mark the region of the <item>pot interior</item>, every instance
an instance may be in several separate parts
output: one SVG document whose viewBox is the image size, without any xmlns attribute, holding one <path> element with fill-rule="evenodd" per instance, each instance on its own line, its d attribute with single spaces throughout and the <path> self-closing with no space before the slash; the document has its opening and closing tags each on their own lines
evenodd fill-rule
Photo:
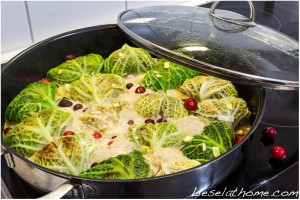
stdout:
<svg viewBox="0 0 300 200">
<path fill-rule="evenodd" d="M 65 56 L 70 53 L 78 56 L 93 53 L 99 54 L 106 58 L 115 50 L 121 48 L 124 43 L 134 46 L 116 25 L 105 25 L 103 26 L 98 26 L 72 31 L 47 39 L 26 50 L 11 60 L 2 70 L 2 85 L 1 89 L 2 91 L 1 104 L 2 108 L 1 117 L 1 128 L 3 131 L 4 121 L 4 112 L 10 101 L 24 88 L 30 83 L 41 79 L 45 77 L 47 71 L 65 61 Z M 240 97 L 246 101 L 252 114 L 251 119 L 251 123 L 256 127 L 262 114 L 264 98 L 260 89 L 256 87 L 243 85 L 234 83 L 236 87 Z M 1 143 L 6 147 L 6 144 Z"/>
</svg>

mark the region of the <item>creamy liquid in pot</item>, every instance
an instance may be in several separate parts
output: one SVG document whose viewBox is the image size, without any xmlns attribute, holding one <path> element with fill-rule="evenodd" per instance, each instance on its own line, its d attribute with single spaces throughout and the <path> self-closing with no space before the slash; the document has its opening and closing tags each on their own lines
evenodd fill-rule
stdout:
<svg viewBox="0 0 300 200">
<path fill-rule="evenodd" d="M 119 119 L 112 121 L 104 117 L 99 116 L 99 119 L 102 123 L 102 130 L 96 130 L 85 124 L 79 118 L 93 107 L 98 106 L 93 103 L 72 102 L 74 105 L 79 103 L 83 105 L 83 109 L 74 111 L 72 107 L 60 108 L 64 111 L 71 112 L 74 118 L 73 123 L 66 127 L 65 131 L 71 131 L 75 133 L 83 132 L 90 135 L 92 138 L 95 131 L 100 132 L 103 138 L 94 139 L 97 147 L 91 156 L 90 165 L 94 163 L 98 163 L 108 158 L 117 156 L 121 154 L 126 154 L 137 148 L 133 142 L 129 141 L 126 136 L 129 126 L 128 121 L 133 120 L 135 124 L 144 124 L 147 118 L 142 117 L 135 112 L 134 105 L 135 101 L 142 95 L 155 92 L 147 88 L 145 94 L 136 94 L 135 90 L 143 80 L 144 74 L 140 75 L 129 75 L 123 79 L 126 85 L 128 83 L 133 83 L 133 86 L 126 92 L 121 94 L 115 102 L 120 102 L 115 105 L 119 109 L 118 111 Z M 165 167 L 165 171 L 168 171 L 166 166 L 170 165 L 174 162 L 184 161 L 188 160 L 193 163 L 198 162 L 189 159 L 182 154 L 179 149 L 171 148 L 167 148 L 153 153 L 149 153 L 144 156 L 149 162 L 153 170 L 158 176 L 160 173 L 160 169 Z M 206 124 L 195 116 L 190 115 L 183 118 L 177 119 L 166 118 L 168 122 L 177 124 L 179 130 L 185 132 L 189 137 L 200 133 Z M 182 95 L 174 90 L 167 91 L 168 95 L 179 97 Z M 105 107 L 111 108 L 111 105 L 107 105 L 107 103 L 103 103 Z M 62 97 L 57 95 L 58 102 Z M 178 167 L 178 171 L 185 170 Z M 153 118 L 155 121 L 161 117 L 156 118 Z M 183 100 L 186 97 L 182 96 Z"/>
<path fill-rule="evenodd" d="M 136 149 L 141 150 L 135 143 L 131 142 L 127 136 L 128 130 L 132 124 L 128 123 L 130 121 L 137 125 L 144 125 L 146 118 L 141 116 L 135 111 L 134 106 L 135 102 L 143 95 L 155 92 L 147 88 L 145 93 L 141 94 L 136 94 L 135 89 L 140 86 L 145 74 L 139 75 L 129 75 L 123 78 L 125 84 L 132 83 L 134 86 L 122 93 L 116 99 L 103 100 L 103 102 L 96 103 L 92 102 L 88 103 L 84 103 L 76 101 L 72 101 L 73 105 L 70 107 L 58 107 L 63 111 L 73 114 L 73 122 L 64 128 L 63 132 L 70 131 L 76 133 L 84 133 L 89 135 L 94 141 L 95 148 L 90 157 L 88 165 L 91 166 L 96 163 L 98 163 L 111 157 L 115 157 L 121 154 L 127 154 Z M 167 147 L 153 151 L 144 151 L 143 155 L 150 165 L 153 171 L 156 176 L 178 172 L 202 164 L 197 161 L 187 158 L 179 149 Z M 176 124 L 179 131 L 186 133 L 186 139 L 191 138 L 195 135 L 201 133 L 204 127 L 209 124 L 194 115 L 188 115 L 183 118 L 176 119 L 168 118 L 164 118 L 171 123 Z M 54 99 L 58 102 L 69 92 L 69 83 L 58 88 Z M 189 97 L 173 89 L 166 91 L 167 95 L 175 97 L 183 100 Z M 234 131 L 239 134 L 245 134 L 250 128 L 249 123 L 240 126 Z M 81 118 L 92 115 L 95 119 L 92 124 L 85 122 Z M 82 109 L 76 110 L 72 109 L 75 104 L 83 104 Z M 96 139 L 94 136 L 95 132 L 100 133 L 101 137 Z M 154 121 L 158 120 L 162 116 L 152 117 Z M 5 124 L 5 127 L 13 127 L 15 124 Z M 102 111 L 106 114 L 101 114 Z"/>
<path fill-rule="evenodd" d="M 146 118 L 139 115 L 134 108 L 134 104 L 141 95 L 155 92 L 147 88 L 145 94 L 139 94 L 135 93 L 135 89 L 140 86 L 144 76 L 144 74 L 140 75 L 129 75 L 123 78 L 125 84 L 130 83 L 134 85 L 129 89 L 119 95 L 117 99 L 112 99 L 111 102 L 104 101 L 99 103 L 85 103 L 73 101 L 73 106 L 70 107 L 59 107 L 63 111 L 73 114 L 73 122 L 67 126 L 64 131 L 71 131 L 75 133 L 80 133 L 84 132 L 92 137 L 96 147 L 91 156 L 88 164 L 91 165 L 98 163 L 111 157 L 115 157 L 121 154 L 127 154 L 136 149 L 140 150 L 137 145 L 129 140 L 126 135 L 130 126 L 129 121 L 133 120 L 134 124 L 141 125 L 145 123 Z M 162 175 L 184 170 L 202 164 L 197 161 L 192 160 L 183 155 L 179 149 L 173 148 L 162 148 L 154 152 L 148 151 L 144 152 L 144 156 L 148 161 L 155 175 Z M 199 118 L 193 115 L 189 115 L 182 118 L 176 119 L 166 118 L 167 121 L 176 124 L 179 131 L 185 132 L 187 137 L 191 138 L 195 135 L 201 133 L 203 129 L 207 124 Z M 69 91 L 69 84 L 66 84 L 58 89 L 55 98 L 58 103 L 63 98 L 66 93 L 64 91 Z M 174 89 L 166 91 L 169 96 L 177 97 L 182 100 L 188 98 L 188 97 Z M 81 117 L 91 115 L 96 116 L 96 120 L 92 122 L 97 124 L 96 128 L 90 124 L 83 121 Z M 244 134 L 249 130 L 250 126 L 248 123 L 239 127 L 234 131 L 239 134 Z M 73 108 L 75 104 L 82 104 L 84 108 L 74 111 Z M 101 138 L 94 138 L 93 136 L 94 132 L 101 133 Z M 15 124 L 5 124 L 5 127 L 13 127 Z M 158 116 L 152 119 L 155 121 L 162 117 Z M 185 163 L 181 165 L 174 165 L 174 163 Z M 105 111 L 105 116 L 100 113 Z"/>
</svg>

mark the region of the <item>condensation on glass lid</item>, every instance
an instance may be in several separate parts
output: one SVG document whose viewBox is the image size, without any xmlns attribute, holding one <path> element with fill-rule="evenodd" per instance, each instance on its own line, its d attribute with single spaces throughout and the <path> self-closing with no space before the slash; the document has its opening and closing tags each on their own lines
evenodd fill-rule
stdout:
<svg viewBox="0 0 300 200">
<path fill-rule="evenodd" d="M 297 42 L 287 36 L 268 28 L 258 24 L 253 27 L 246 27 L 220 20 L 211 16 L 207 8 L 183 6 L 152 6 L 125 11 L 119 15 L 118 24 L 123 31 L 139 46 L 145 48 L 158 56 L 168 59 L 183 65 L 197 70 L 204 74 L 215 75 L 225 79 L 246 84 L 270 88 L 283 88 L 298 89 L 299 85 L 299 58 L 298 54 L 299 50 L 299 46 Z M 235 18 L 241 18 L 246 17 L 230 11 L 216 9 L 216 12 L 226 17 Z"/>
</svg>

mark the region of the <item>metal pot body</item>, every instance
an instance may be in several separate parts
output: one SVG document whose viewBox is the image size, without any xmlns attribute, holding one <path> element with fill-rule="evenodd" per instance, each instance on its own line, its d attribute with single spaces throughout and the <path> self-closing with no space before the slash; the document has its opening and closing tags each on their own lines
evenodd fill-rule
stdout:
<svg viewBox="0 0 300 200">
<path fill-rule="evenodd" d="M 235 148 L 234 151 L 218 160 L 189 171 L 168 176 L 149 179 L 145 179 L 133 181 L 97 181 L 77 178 L 75 177 L 61 177 L 53 172 L 53 174 L 40 169 L 35 165 L 25 161 L 16 156 L 12 156 L 15 166 L 13 170 L 31 187 L 41 194 L 46 194 L 52 192 L 61 185 L 69 181 L 74 185 L 74 190 L 66 194 L 66 197 L 73 198 L 154 198 L 191 198 L 199 196 L 201 192 L 211 189 L 217 185 L 232 172 L 236 169 L 244 155 L 245 146 L 241 146 L 241 148 Z"/>
<path fill-rule="evenodd" d="M 219 157 L 208 163 L 195 168 L 174 174 L 160 177 L 132 180 L 101 180 L 85 179 L 78 177 L 59 173 L 39 166 L 18 155 L 12 150 L 2 141 L 2 145 L 8 152 L 7 156 L 12 156 L 10 167 L 27 183 L 41 193 L 47 193 L 53 191 L 63 183 L 68 181 L 74 186 L 72 191 L 66 195 L 77 199 L 81 197 L 88 198 L 186 198 L 199 196 L 201 192 L 211 189 L 217 185 L 233 172 L 237 167 L 243 158 L 247 144 L 246 142 L 255 130 L 262 116 L 265 101 L 264 90 L 251 86 L 235 84 L 240 96 L 246 100 L 252 113 L 251 120 L 253 124 L 249 133 L 242 141 L 227 152 Z M 2 71 L 2 114 L 2 129 L 3 131 L 5 109 L 14 96 L 16 95 L 31 82 L 39 80 L 44 77 L 47 71 L 52 68 L 65 61 L 65 55 L 71 53 L 77 55 L 84 55 L 90 53 L 96 53 L 100 54 L 105 58 L 115 50 L 120 48 L 125 43 L 132 44 L 124 35 L 120 29 L 115 25 L 102 25 L 68 32 L 48 39 L 37 44 L 26 50 L 11 60 Z"/>
</svg>

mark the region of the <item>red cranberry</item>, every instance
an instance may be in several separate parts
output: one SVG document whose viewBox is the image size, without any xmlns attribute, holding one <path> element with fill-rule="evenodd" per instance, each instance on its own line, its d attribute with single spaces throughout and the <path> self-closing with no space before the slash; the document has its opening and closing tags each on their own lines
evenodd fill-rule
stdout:
<svg viewBox="0 0 300 200">
<path fill-rule="evenodd" d="M 64 98 L 59 102 L 58 106 L 61 107 L 70 107 L 74 104 L 72 102 Z"/>
<path fill-rule="evenodd" d="M 99 139 L 102 138 L 102 134 L 99 132 L 95 132 L 93 135 L 93 136 L 95 139 Z"/>
<path fill-rule="evenodd" d="M 108 145 L 111 145 L 113 142 L 114 141 L 110 141 L 109 140 Z"/>
<path fill-rule="evenodd" d="M 72 54 L 68 54 L 68 56 L 67 54 L 65 58 L 67 59 L 65 60 L 71 60 L 76 58 L 76 56 Z"/>
<path fill-rule="evenodd" d="M 277 160 L 283 160 L 286 156 L 286 151 L 283 147 L 279 146 L 276 146 L 272 148 L 271 153 L 272 157 Z"/>
<path fill-rule="evenodd" d="M 130 120 L 126 123 L 129 125 L 130 125 L 134 124 L 134 121 L 132 120 Z"/>
<path fill-rule="evenodd" d="M 235 144 L 236 144 L 241 141 L 244 137 L 243 135 L 236 135 L 235 138 Z"/>
<path fill-rule="evenodd" d="M 47 78 L 44 78 L 39 81 L 40 82 L 51 82 L 51 80 Z"/>
<path fill-rule="evenodd" d="M 269 127 L 265 128 L 262 132 L 262 135 L 267 137 L 270 138 L 274 138 L 277 132 L 275 128 L 271 127 Z"/>
<path fill-rule="evenodd" d="M 135 93 L 140 94 L 145 93 L 146 89 L 144 87 L 140 86 L 135 89 Z"/>
<path fill-rule="evenodd" d="M 163 118 L 161 118 L 157 120 L 156 123 L 168 122 L 167 121 L 167 119 Z"/>
<path fill-rule="evenodd" d="M 192 98 L 189 98 L 185 100 L 184 103 L 185 108 L 189 110 L 196 110 L 197 108 L 197 101 L 196 100 Z"/>
<path fill-rule="evenodd" d="M 4 129 L 4 134 L 6 134 L 13 128 L 10 127 L 8 127 Z"/>
<path fill-rule="evenodd" d="M 83 105 L 81 104 L 76 104 L 75 106 L 74 104 L 73 110 L 75 111 L 83 108 Z"/>
<path fill-rule="evenodd" d="M 68 136 L 76 134 L 75 133 L 71 131 L 67 131 L 63 133 L 64 136 Z"/>
<path fill-rule="evenodd" d="M 146 119 L 145 122 L 146 123 L 148 124 L 149 123 L 155 124 L 155 121 L 152 119 Z"/>
<path fill-rule="evenodd" d="M 126 87 L 128 90 L 134 85 L 132 83 L 128 83 L 127 85 L 126 83 Z"/>
</svg>

